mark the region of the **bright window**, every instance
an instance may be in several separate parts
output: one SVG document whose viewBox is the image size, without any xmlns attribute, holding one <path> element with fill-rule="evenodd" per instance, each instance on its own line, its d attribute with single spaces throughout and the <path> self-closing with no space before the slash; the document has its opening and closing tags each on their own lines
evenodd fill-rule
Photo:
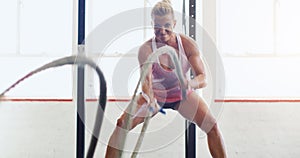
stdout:
<svg viewBox="0 0 300 158">
<path fill-rule="evenodd" d="M 72 36 L 73 4 L 72 6 L 73 1 L 69 0 L 55 0 L 47 1 L 25 0 L 0 0 L 1 4 L 6 4 L 0 6 L 0 15 L 3 20 L 0 32 L 1 34 L 1 43 L 0 50 L 1 54 L 35 55 L 43 54 L 46 55 L 66 55 L 72 53 Z"/>
<path fill-rule="evenodd" d="M 218 3 L 218 46 L 221 53 L 232 55 L 243 55 L 241 56 L 250 55 L 250 56 L 257 55 L 269 55 L 273 56 L 278 55 L 300 54 L 300 49 L 298 45 L 300 41 L 300 33 L 299 29 L 300 25 L 300 21 L 296 20 L 300 13 L 299 7 L 300 1 L 296 0 L 246 0 L 242 1 L 238 0 L 229 0 L 223 1 L 219 0 Z"/>
<path fill-rule="evenodd" d="M 126 19 L 119 19 L 115 18 L 120 22 L 115 22 L 116 24 L 111 25 L 106 32 L 112 32 L 122 26 L 133 22 L 140 23 L 141 28 L 131 28 L 131 30 L 126 30 L 118 35 L 115 35 L 114 40 L 107 43 L 107 47 L 104 52 L 97 52 L 96 48 L 89 48 L 89 52 L 101 53 L 108 56 L 117 56 L 121 54 L 125 54 L 129 53 L 131 54 L 135 54 L 138 52 L 129 52 L 133 49 L 139 46 L 144 42 L 154 36 L 152 26 L 149 27 L 151 20 L 149 12 L 144 13 L 143 8 L 145 7 L 150 8 L 154 6 L 158 2 L 162 0 L 142 0 L 120 1 L 122 0 L 114 1 L 105 1 L 105 3 L 100 0 L 92 0 L 87 2 L 87 30 L 86 32 L 88 39 L 90 35 L 98 26 L 111 19 L 113 19 L 121 13 L 129 12 L 135 9 L 141 9 L 140 15 L 126 17 Z M 182 13 L 182 5 L 183 7 L 182 1 L 172 1 L 172 5 L 176 13 Z M 103 35 L 98 34 L 97 37 L 93 38 L 91 43 L 95 43 L 96 46 L 97 42 L 103 42 Z M 176 16 L 177 22 L 177 27 L 182 30 L 182 14 L 181 15 Z M 147 27 L 143 28 L 145 22 Z M 144 18 L 138 18 L 142 16 Z"/>
<path fill-rule="evenodd" d="M 17 21 L 17 15 L 18 17 L 17 8 L 17 0 L 8 0 L 10 1 L 0 0 L 1 4 L 6 4 L 4 5 L 0 5 L 0 19 L 2 20 L 1 23 L 0 32 L 1 36 L 0 41 L 0 54 L 13 54 L 17 52 L 16 48 L 17 46 Z"/>
</svg>

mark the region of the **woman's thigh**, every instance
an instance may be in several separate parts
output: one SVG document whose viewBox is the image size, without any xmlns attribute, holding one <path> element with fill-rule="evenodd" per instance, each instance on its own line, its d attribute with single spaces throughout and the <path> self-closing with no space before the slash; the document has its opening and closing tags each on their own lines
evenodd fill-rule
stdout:
<svg viewBox="0 0 300 158">
<path fill-rule="evenodd" d="M 191 94 L 187 96 L 186 100 L 183 100 L 180 104 L 178 108 L 178 112 L 184 117 L 188 120 L 189 120 L 197 124 L 201 129 L 207 133 L 209 132 L 211 128 L 215 125 L 216 121 L 214 117 L 211 113 L 206 103 L 203 98 L 200 97 L 196 92 L 192 92 Z"/>
</svg>

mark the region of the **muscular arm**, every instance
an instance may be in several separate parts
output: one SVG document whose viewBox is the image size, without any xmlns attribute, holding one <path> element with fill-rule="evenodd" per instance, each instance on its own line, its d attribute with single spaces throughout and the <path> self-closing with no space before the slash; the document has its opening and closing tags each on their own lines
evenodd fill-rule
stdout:
<svg viewBox="0 0 300 158">
<path fill-rule="evenodd" d="M 152 73 L 152 67 L 148 67 L 150 68 L 146 71 L 148 72 L 145 79 L 143 83 L 141 83 L 142 87 L 142 90 L 145 94 L 149 96 L 150 100 L 150 102 L 153 102 L 154 98 L 153 92 L 152 89 L 152 79 L 151 81 Z M 138 58 L 140 66 L 140 70 L 142 71 L 142 67 L 146 62 L 148 58 L 148 57 L 152 52 L 151 45 L 149 45 L 149 42 L 147 42 L 141 46 L 138 53 Z"/>
<path fill-rule="evenodd" d="M 204 87 L 207 85 L 206 80 L 206 76 L 205 72 L 204 65 L 200 57 L 200 53 L 198 49 L 198 47 L 194 40 L 191 39 L 187 37 L 183 36 L 182 39 L 184 48 L 189 62 L 192 68 L 194 74 L 194 78 L 191 80 L 190 80 L 188 84 L 192 87 L 190 88 L 199 89 Z"/>
</svg>

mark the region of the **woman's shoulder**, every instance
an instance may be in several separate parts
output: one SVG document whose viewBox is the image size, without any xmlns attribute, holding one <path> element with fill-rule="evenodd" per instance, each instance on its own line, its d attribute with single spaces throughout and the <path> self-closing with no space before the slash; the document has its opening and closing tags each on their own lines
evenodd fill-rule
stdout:
<svg viewBox="0 0 300 158">
<path fill-rule="evenodd" d="M 184 34 L 180 33 L 178 33 L 180 37 L 182 42 L 185 43 L 192 43 L 190 44 L 195 43 L 195 40 L 188 36 Z"/>
<path fill-rule="evenodd" d="M 139 60 L 142 64 L 145 60 L 146 62 L 147 57 L 151 54 L 152 50 L 152 40 L 150 39 L 148 40 L 142 44 L 139 48 L 138 55 Z"/>
<path fill-rule="evenodd" d="M 193 50 L 197 49 L 198 47 L 195 41 L 195 40 L 188 36 L 183 34 L 179 34 L 182 42 L 182 45 L 187 55 L 190 55 L 191 52 L 195 52 Z"/>
<path fill-rule="evenodd" d="M 152 39 L 150 39 L 146 41 L 140 46 L 139 50 L 143 50 L 143 51 L 151 49 L 149 50 L 152 50 Z"/>
</svg>

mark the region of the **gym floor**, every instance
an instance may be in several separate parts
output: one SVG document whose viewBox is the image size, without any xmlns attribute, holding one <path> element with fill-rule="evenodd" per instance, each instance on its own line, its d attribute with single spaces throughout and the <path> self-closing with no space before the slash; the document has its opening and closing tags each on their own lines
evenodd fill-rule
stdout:
<svg viewBox="0 0 300 158">
<path fill-rule="evenodd" d="M 28 102 L 6 101 L 0 103 L 0 123 L 1 127 L 0 134 L 0 148 L 1 150 L 0 157 L 10 158 L 21 157 L 75 157 L 76 131 L 75 107 L 73 102 Z M 300 110 L 298 103 L 224 103 L 223 109 L 218 121 L 223 134 L 228 152 L 228 156 L 232 158 L 239 157 L 247 158 L 260 157 L 266 158 L 299 157 L 300 153 L 300 128 L 298 121 L 300 119 L 297 111 Z M 184 120 L 176 111 L 168 110 L 167 115 L 159 114 L 152 119 L 143 143 L 139 157 L 147 158 L 158 157 L 169 157 L 180 158 L 184 157 Z M 100 137 L 96 152 L 96 157 L 103 157 L 107 140 L 113 129 L 116 119 L 128 102 L 108 102 Z M 94 114 L 94 102 L 88 102 L 86 109 L 86 149 L 87 149 L 93 124 Z M 210 157 L 208 151 L 205 135 L 199 129 L 197 132 L 197 157 Z M 140 125 L 129 134 L 125 150 L 129 151 L 132 150 L 141 127 Z M 129 157 L 130 152 L 124 154 Z"/>
</svg>

